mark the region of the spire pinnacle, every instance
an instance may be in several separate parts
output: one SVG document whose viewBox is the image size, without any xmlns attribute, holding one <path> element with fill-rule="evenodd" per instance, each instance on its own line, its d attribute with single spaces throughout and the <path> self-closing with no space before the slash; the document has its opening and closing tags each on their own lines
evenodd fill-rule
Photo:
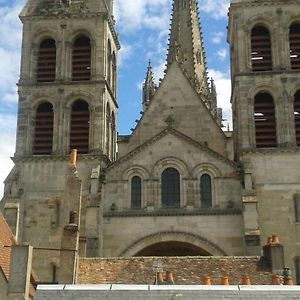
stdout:
<svg viewBox="0 0 300 300">
<path fill-rule="evenodd" d="M 173 0 L 172 16 L 169 40 L 169 47 L 167 57 L 167 69 L 175 60 L 179 63 L 184 71 L 195 87 L 197 92 L 205 96 L 209 96 L 209 87 L 207 78 L 206 67 L 205 54 L 203 46 L 203 41 L 200 22 L 198 15 L 197 0 Z"/>
<path fill-rule="evenodd" d="M 149 59 L 146 75 L 143 85 L 143 109 L 145 110 L 151 101 L 154 94 L 156 90 L 156 86 L 154 81 L 154 77 L 153 70 L 151 63 L 151 60 Z"/>
</svg>

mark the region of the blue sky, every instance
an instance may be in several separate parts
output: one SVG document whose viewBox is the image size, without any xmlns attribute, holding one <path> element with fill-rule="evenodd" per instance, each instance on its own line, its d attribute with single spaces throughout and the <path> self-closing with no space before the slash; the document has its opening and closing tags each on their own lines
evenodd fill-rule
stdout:
<svg viewBox="0 0 300 300">
<path fill-rule="evenodd" d="M 163 76 L 167 47 L 167 40 L 169 32 L 171 5 L 172 0 L 115 0 L 114 14 L 117 21 L 117 29 L 122 47 L 118 59 L 119 66 L 118 73 L 118 100 L 120 108 L 118 115 L 118 131 L 121 135 L 130 133 L 130 128 L 135 126 L 135 119 L 139 119 L 141 107 L 141 85 L 145 75 L 148 60 L 151 59 L 157 81 Z M 0 0 L 0 129 L 0 182 L 0 199 L 3 193 L 3 187 L 2 183 L 13 165 L 9 158 L 14 153 L 17 106 L 18 99 L 16 85 L 19 75 L 20 50 L 22 29 L 18 16 L 26 0 Z M 227 11 L 230 0 L 198 0 L 202 24 L 209 75 L 214 77 L 217 87 L 219 106 L 223 108 L 225 118 L 231 123 L 230 100 L 229 59 L 229 51 L 226 42 Z"/>
</svg>

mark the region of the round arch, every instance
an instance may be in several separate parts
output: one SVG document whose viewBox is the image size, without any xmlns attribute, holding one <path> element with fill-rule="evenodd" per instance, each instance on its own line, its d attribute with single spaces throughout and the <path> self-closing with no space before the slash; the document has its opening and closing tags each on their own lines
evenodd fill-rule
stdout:
<svg viewBox="0 0 300 300">
<path fill-rule="evenodd" d="M 183 245 L 190 245 L 194 249 L 198 248 L 200 250 L 212 256 L 223 256 L 227 255 L 225 251 L 213 243 L 204 238 L 194 234 L 183 232 L 158 232 L 138 240 L 133 243 L 121 252 L 119 256 L 124 257 L 130 257 L 142 252 L 145 249 L 158 244 L 169 243 L 171 242 Z"/>
</svg>

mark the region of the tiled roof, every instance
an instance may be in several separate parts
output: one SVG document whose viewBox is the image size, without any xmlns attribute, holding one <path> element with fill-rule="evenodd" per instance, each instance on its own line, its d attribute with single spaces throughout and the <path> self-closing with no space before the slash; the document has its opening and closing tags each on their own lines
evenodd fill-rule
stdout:
<svg viewBox="0 0 300 300">
<path fill-rule="evenodd" d="M 201 284 L 202 277 L 207 276 L 211 276 L 213 284 L 219 284 L 221 276 L 228 276 L 230 284 L 236 285 L 241 284 L 241 279 L 245 276 L 249 276 L 253 285 L 266 285 L 271 283 L 271 272 L 261 266 L 259 257 L 158 257 L 135 257 L 133 258 L 124 258 L 80 259 L 79 270 L 79 284 L 152 284 L 154 281 L 154 265 L 161 263 L 164 271 L 173 271 L 175 284 L 182 285 L 196 285 Z"/>
<path fill-rule="evenodd" d="M 7 280 L 9 277 L 10 258 L 11 252 L 11 246 L 15 245 L 16 243 L 15 239 L 11 231 L 2 214 L 0 212 L 0 267 L 4 274 Z"/>
</svg>

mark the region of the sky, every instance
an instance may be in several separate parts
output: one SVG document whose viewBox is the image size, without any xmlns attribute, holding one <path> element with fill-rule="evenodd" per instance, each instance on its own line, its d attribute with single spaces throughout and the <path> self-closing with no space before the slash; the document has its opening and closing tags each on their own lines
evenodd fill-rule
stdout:
<svg viewBox="0 0 300 300">
<path fill-rule="evenodd" d="M 149 59 L 151 59 L 155 77 L 157 82 L 163 77 L 163 72 L 165 67 L 167 50 L 167 42 L 169 31 L 172 0 L 114 0 L 114 11 L 121 47 L 118 57 L 118 101 L 119 105 L 118 120 L 118 133 L 123 134 L 130 134 L 130 128 L 135 127 L 135 119 L 139 119 L 141 108 L 141 87 L 144 80 Z M 3 182 L 13 166 L 10 157 L 14 155 L 18 99 L 16 86 L 19 76 L 19 68 L 21 53 L 22 24 L 17 17 L 27 0 L 0 0 L 0 141 L 0 200 L 3 194 Z M 216 84 L 218 97 L 218 106 L 222 108 L 226 127 L 228 121 L 231 125 L 231 111 L 230 100 L 231 88 L 229 66 L 229 52 L 226 38 L 227 14 L 230 0 L 198 0 L 200 14 L 209 75 L 214 78 Z"/>
</svg>

